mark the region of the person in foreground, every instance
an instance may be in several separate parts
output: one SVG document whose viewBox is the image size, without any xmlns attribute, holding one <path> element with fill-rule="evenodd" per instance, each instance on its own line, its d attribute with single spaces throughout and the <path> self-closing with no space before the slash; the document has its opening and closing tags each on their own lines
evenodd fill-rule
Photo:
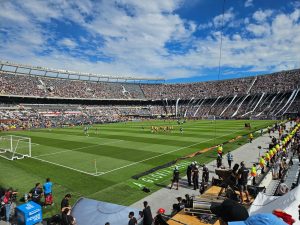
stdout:
<svg viewBox="0 0 300 225">
<path fill-rule="evenodd" d="M 270 213 L 262 213 L 260 214 L 256 214 L 249 217 L 246 220 L 242 221 L 228 222 L 228 225 L 288 225 L 283 220 L 274 215 Z"/>
</svg>

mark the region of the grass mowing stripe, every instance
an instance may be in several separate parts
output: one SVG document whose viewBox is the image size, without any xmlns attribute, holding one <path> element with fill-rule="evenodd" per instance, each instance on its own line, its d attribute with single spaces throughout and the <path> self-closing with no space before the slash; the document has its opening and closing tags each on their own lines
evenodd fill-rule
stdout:
<svg viewBox="0 0 300 225">
<path fill-rule="evenodd" d="M 46 156 L 54 155 L 67 152 L 80 150 L 83 149 L 89 148 L 97 146 L 105 145 L 113 143 L 118 143 L 122 141 L 125 141 L 123 140 L 119 140 L 117 141 L 106 143 L 102 143 L 97 145 L 93 145 L 82 147 L 72 149 L 63 151 L 60 151 L 52 153 L 44 154 L 35 156 L 35 158 Z"/>
<path fill-rule="evenodd" d="M 152 159 L 157 158 L 164 155 L 179 151 L 183 149 L 189 148 L 202 143 L 208 142 L 215 139 L 231 135 L 235 133 L 240 132 L 240 130 L 228 134 L 216 137 L 215 137 L 211 139 L 196 143 L 192 144 L 188 146 L 183 147 L 167 152 L 151 157 L 137 162 L 132 163 L 128 165 L 117 168 L 109 171 L 103 172 L 102 173 L 97 176 L 99 176 L 113 172 L 130 166 L 135 165 L 139 163 L 141 163 Z"/>
</svg>

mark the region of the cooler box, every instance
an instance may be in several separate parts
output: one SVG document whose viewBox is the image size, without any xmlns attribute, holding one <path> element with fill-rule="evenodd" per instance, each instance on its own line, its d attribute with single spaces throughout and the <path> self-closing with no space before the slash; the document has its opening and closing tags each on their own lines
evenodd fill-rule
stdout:
<svg viewBox="0 0 300 225">
<path fill-rule="evenodd" d="M 17 219 L 18 225 L 33 225 L 38 223 L 42 221 L 42 209 L 40 205 L 32 201 L 26 203 L 21 205 L 16 208 L 17 212 Z"/>
</svg>

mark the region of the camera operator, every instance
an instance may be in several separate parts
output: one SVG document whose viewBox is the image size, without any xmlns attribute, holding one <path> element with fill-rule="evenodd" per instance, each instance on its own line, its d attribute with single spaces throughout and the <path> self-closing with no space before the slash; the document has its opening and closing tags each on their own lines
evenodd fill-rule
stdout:
<svg viewBox="0 0 300 225">
<path fill-rule="evenodd" d="M 15 200 L 17 192 L 13 191 L 12 188 L 10 188 L 6 190 L 1 203 L 2 204 L 6 207 L 5 208 L 6 222 L 9 223 L 9 222 L 11 211 L 12 202 Z"/>
</svg>

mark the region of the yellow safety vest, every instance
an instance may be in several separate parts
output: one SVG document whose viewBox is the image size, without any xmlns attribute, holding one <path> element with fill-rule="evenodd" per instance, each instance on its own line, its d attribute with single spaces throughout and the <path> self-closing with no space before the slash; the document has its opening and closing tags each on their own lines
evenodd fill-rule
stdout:
<svg viewBox="0 0 300 225">
<path fill-rule="evenodd" d="M 268 162 L 270 160 L 270 156 L 269 153 L 267 153 L 266 152 L 265 157 Z"/>
<path fill-rule="evenodd" d="M 220 145 L 217 149 L 218 154 L 222 154 L 223 151 L 223 147 L 221 146 Z"/>
<path fill-rule="evenodd" d="M 251 176 L 254 177 L 257 175 L 256 167 L 254 165 L 251 170 Z"/>
<path fill-rule="evenodd" d="M 263 159 L 261 156 L 259 163 L 262 168 L 264 167 L 265 163 L 264 157 Z"/>
</svg>

